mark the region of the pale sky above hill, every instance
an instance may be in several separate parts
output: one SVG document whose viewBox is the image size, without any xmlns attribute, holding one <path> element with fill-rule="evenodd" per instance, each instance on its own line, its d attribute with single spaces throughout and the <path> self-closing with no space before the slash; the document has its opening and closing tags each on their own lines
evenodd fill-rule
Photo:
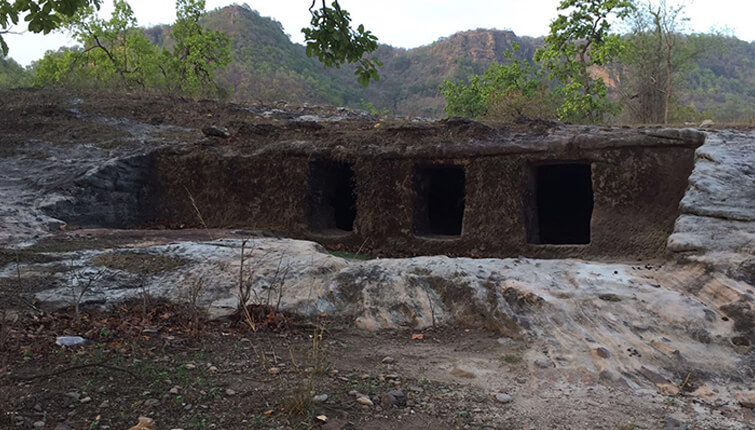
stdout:
<svg viewBox="0 0 755 430">
<path fill-rule="evenodd" d="M 521 36 L 541 36 L 547 34 L 549 24 L 557 15 L 558 0 L 340 0 L 341 6 L 350 12 L 355 25 L 362 23 L 378 37 L 381 43 L 397 47 L 410 48 L 429 44 L 441 37 L 448 36 L 459 31 L 481 28 L 491 28 L 511 30 Z M 692 32 L 707 32 L 714 28 L 747 41 L 755 41 L 755 26 L 752 21 L 755 16 L 755 0 L 687 0 L 686 14 L 690 19 L 688 26 Z M 309 0 L 246 0 L 247 4 L 264 16 L 272 17 L 281 23 L 286 33 L 297 43 L 303 43 L 303 36 L 300 30 L 309 24 Z M 27 65 L 43 56 L 45 51 L 74 43 L 66 35 L 59 32 L 45 35 L 27 33 L 20 35 L 9 34 L 5 36 L 10 48 L 10 56 L 23 65 Z M 145 26 L 171 23 L 175 16 L 174 0 L 129 0 L 140 25 Z M 206 0 L 208 10 L 234 3 L 243 4 L 243 1 Z M 112 9 L 112 1 L 104 0 L 101 14 L 108 17 Z M 680 0 L 666 0 L 670 4 L 676 4 Z"/>
</svg>

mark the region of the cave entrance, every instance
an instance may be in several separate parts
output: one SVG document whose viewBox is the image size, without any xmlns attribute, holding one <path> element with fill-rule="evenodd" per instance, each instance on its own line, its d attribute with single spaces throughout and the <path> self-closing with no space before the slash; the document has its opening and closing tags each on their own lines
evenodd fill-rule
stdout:
<svg viewBox="0 0 755 430">
<path fill-rule="evenodd" d="M 590 225 L 594 202 L 591 175 L 591 167 L 589 163 L 569 163 L 567 164 L 554 164 L 535 166 L 533 171 L 534 199 L 534 208 L 530 208 L 527 229 L 528 242 L 536 244 L 590 244 Z"/>
<path fill-rule="evenodd" d="M 339 232 L 352 232 L 356 216 L 356 198 L 353 166 L 348 163 L 331 161 L 327 161 L 314 161 L 310 163 L 309 180 L 309 226 L 312 231 L 326 232 L 330 231 Z"/>
<path fill-rule="evenodd" d="M 414 177 L 415 196 L 414 215 L 414 233 L 423 236 L 461 236 L 465 204 L 465 171 L 463 166 L 415 166 Z"/>
</svg>

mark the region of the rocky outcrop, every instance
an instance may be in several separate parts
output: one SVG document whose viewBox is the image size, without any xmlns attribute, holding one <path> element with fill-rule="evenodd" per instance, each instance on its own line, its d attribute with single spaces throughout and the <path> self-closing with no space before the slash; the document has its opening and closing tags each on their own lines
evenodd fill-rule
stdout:
<svg viewBox="0 0 755 430">
<path fill-rule="evenodd" d="M 63 219 L 70 223 L 87 226 L 104 226 L 116 228 L 133 227 L 151 218 L 152 214 L 150 202 L 152 195 L 151 187 L 155 184 L 154 151 L 110 159 L 91 169 L 76 179 L 67 188 L 66 195 L 42 207 L 44 211 L 53 217 Z"/>
<path fill-rule="evenodd" d="M 755 308 L 753 302 L 755 279 L 755 132 L 744 133 L 729 131 L 710 131 L 704 145 L 696 149 L 694 170 L 690 176 L 688 188 L 680 204 L 680 215 L 675 224 L 674 231 L 668 240 L 668 249 L 683 261 L 703 262 L 708 272 L 717 273 L 715 281 L 704 286 L 692 288 L 711 306 L 735 322 L 735 329 L 741 333 L 741 339 L 749 345 L 755 341 Z"/>
<path fill-rule="evenodd" d="M 668 250 L 692 260 L 704 262 L 724 272 L 730 272 L 734 277 L 751 282 L 754 277 L 755 257 L 755 132 L 710 131 L 704 145 L 696 150 L 694 169 L 689 179 L 689 186 L 680 204 L 680 215 L 676 222 L 674 230 L 668 241 Z"/>
<path fill-rule="evenodd" d="M 326 314 L 350 319 L 361 329 L 409 328 L 417 330 L 438 325 L 484 327 L 504 337 L 539 342 L 526 355 L 536 369 L 555 369 L 566 372 L 581 372 L 611 384 L 638 388 L 652 386 L 669 390 L 692 368 L 706 379 L 712 374 L 741 381 L 753 378 L 752 369 L 739 364 L 750 354 L 750 342 L 737 334 L 737 322 L 724 316 L 710 293 L 720 281 L 718 275 L 706 273 L 702 266 L 639 266 L 571 260 L 493 259 L 450 258 L 442 256 L 361 261 L 332 256 L 316 243 L 286 239 L 258 238 L 245 243 L 243 284 L 251 286 L 251 303 L 279 307 L 284 311 L 307 316 Z M 224 239 L 207 242 L 181 242 L 162 245 L 57 254 L 68 261 L 65 271 L 56 272 L 58 282 L 35 296 L 44 305 L 58 307 L 71 305 L 72 280 L 93 279 L 92 287 L 83 302 L 102 306 L 128 299 L 141 299 L 145 293 L 181 303 L 191 299 L 193 288 L 200 288 L 199 304 L 216 317 L 230 315 L 237 311 L 242 239 Z M 49 265 L 61 267 L 59 262 L 24 265 L 22 272 L 26 278 L 49 272 Z M 157 256 L 184 263 L 164 265 L 164 271 L 145 271 L 145 266 Z M 122 254 L 127 253 L 132 266 L 111 265 Z M 146 264 L 133 264 L 141 254 Z"/>
</svg>

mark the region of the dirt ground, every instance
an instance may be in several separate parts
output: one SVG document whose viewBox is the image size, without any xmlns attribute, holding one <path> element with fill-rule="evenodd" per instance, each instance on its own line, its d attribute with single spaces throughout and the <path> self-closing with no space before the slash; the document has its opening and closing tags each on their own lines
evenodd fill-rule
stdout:
<svg viewBox="0 0 755 430">
<path fill-rule="evenodd" d="M 190 310 L 165 303 L 131 303 L 106 313 L 93 310 L 83 313 L 78 323 L 72 310 L 8 315 L 2 334 L 2 359 L 0 375 L 1 428 L 96 429 L 125 429 L 136 424 L 139 415 L 154 419 L 156 429 L 320 428 L 324 429 L 559 428 L 646 429 L 719 428 L 727 416 L 752 423 L 752 412 L 726 405 L 706 413 L 714 421 L 685 422 L 674 417 L 694 409 L 709 408 L 681 395 L 664 397 L 655 393 L 622 390 L 587 381 L 568 381 L 544 368 L 535 378 L 521 357 L 527 349 L 539 347 L 536 342 L 515 341 L 476 327 L 432 329 L 416 333 L 403 331 L 363 332 L 323 315 L 318 321 L 303 321 L 272 313 L 258 315 L 256 332 L 239 319 L 197 323 Z M 57 335 L 83 335 L 89 343 L 71 347 L 55 345 Z"/>
</svg>

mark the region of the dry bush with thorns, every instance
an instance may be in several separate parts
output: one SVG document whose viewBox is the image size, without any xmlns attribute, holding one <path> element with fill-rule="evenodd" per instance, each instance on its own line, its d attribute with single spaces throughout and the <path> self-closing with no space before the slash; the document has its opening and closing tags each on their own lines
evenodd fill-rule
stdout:
<svg viewBox="0 0 755 430">
<path fill-rule="evenodd" d="M 75 324 L 79 324 L 81 321 L 81 304 L 83 299 L 91 290 L 98 281 L 102 279 L 107 269 L 103 269 L 93 273 L 87 273 L 86 270 L 73 271 L 72 273 L 70 289 L 71 299 L 74 306 L 75 318 Z"/>
<path fill-rule="evenodd" d="M 205 280 L 203 275 L 199 275 L 192 280 L 187 285 L 187 298 L 186 303 L 190 317 L 190 327 L 195 336 L 199 335 L 202 323 L 204 312 L 200 305 L 200 300 L 205 290 Z"/>
<path fill-rule="evenodd" d="M 247 245 L 249 241 L 245 239 L 241 244 L 238 285 L 238 312 L 244 322 L 252 331 L 256 331 L 260 324 L 270 327 L 280 328 L 287 320 L 280 312 L 280 305 L 283 297 L 285 282 L 290 270 L 290 265 L 284 265 L 282 255 L 279 260 L 275 271 L 269 279 L 269 284 L 265 287 L 266 293 L 263 298 L 252 288 L 257 278 L 257 270 L 264 261 L 266 254 L 252 260 L 253 249 L 247 254 Z"/>
</svg>

